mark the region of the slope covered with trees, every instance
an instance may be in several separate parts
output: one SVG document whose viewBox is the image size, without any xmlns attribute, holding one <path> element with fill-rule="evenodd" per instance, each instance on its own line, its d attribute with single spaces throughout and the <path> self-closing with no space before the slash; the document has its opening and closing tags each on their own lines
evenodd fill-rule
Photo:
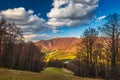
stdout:
<svg viewBox="0 0 120 80">
<path fill-rule="evenodd" d="M 51 56 L 49 60 L 47 60 L 48 64 L 47 66 L 52 67 L 57 67 L 61 68 L 64 67 L 74 72 L 74 75 L 78 76 L 87 77 L 102 78 L 110 80 L 111 79 L 115 80 L 119 80 L 120 78 L 120 29 L 120 15 L 116 13 L 108 16 L 107 17 L 105 23 L 97 29 L 91 27 L 85 30 L 82 35 L 81 39 L 75 38 L 58 38 L 50 40 L 42 41 L 36 42 L 38 43 L 28 42 L 24 43 L 24 38 L 23 38 L 21 29 L 14 24 L 13 24 L 6 22 L 3 18 L 0 22 L 0 67 L 8 68 L 13 69 L 18 69 L 32 71 L 39 72 L 44 69 L 45 63 L 42 61 L 44 60 L 44 56 L 45 54 L 41 51 L 45 51 L 48 59 L 50 55 Z M 68 60 L 67 64 L 65 61 L 59 61 L 64 59 Z M 72 58 L 70 58 L 70 55 L 72 55 Z M 65 57 L 63 56 L 67 56 L 67 58 Z M 70 54 L 68 55 L 65 54 Z"/>
</svg>

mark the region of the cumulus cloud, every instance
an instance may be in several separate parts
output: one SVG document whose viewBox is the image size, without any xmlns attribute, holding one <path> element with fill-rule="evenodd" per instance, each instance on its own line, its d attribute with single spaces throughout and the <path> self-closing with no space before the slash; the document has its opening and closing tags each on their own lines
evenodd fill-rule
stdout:
<svg viewBox="0 0 120 80">
<path fill-rule="evenodd" d="M 34 41 L 44 39 L 50 39 L 51 37 L 50 35 L 44 34 L 37 34 L 40 32 L 48 30 L 52 30 L 53 27 L 47 25 L 45 20 L 43 18 L 37 17 L 40 16 L 40 12 L 39 14 L 34 14 L 34 11 L 32 10 L 26 10 L 25 8 L 21 7 L 17 8 L 16 8 L 4 10 L 1 11 L 0 16 L 1 17 L 3 16 L 7 21 L 11 23 L 15 23 L 17 26 L 21 27 L 22 31 L 23 31 L 23 35 L 25 39 L 25 41 L 32 41 L 30 40 Z"/>
<path fill-rule="evenodd" d="M 32 10 L 25 10 L 25 8 L 21 7 L 17 8 L 10 9 L 4 10 L 2 10 L 0 15 L 4 16 L 5 19 L 9 22 L 14 23 L 20 27 L 21 27 L 24 32 L 34 32 L 39 31 L 37 32 L 42 31 L 43 31 L 47 29 L 51 29 L 50 28 L 46 23 L 46 22 L 43 18 L 39 18 L 38 15 L 34 14 L 34 11 Z"/>
<path fill-rule="evenodd" d="M 52 37 L 50 35 L 46 34 L 36 34 L 29 32 L 25 34 L 24 35 L 25 41 L 32 41 L 30 40 L 34 41 L 41 40 L 51 39 Z"/>
<path fill-rule="evenodd" d="M 49 18 L 48 24 L 56 27 L 59 26 L 75 26 L 80 25 L 87 24 L 87 22 L 89 22 L 94 16 L 94 12 L 96 8 L 97 6 L 98 8 L 98 0 L 54 0 L 53 5 L 52 3 L 53 7 L 49 13 L 47 13 L 47 15 Z"/>
<path fill-rule="evenodd" d="M 102 20 L 106 18 L 106 16 L 100 16 L 100 18 L 99 16 L 97 20 Z"/>
</svg>

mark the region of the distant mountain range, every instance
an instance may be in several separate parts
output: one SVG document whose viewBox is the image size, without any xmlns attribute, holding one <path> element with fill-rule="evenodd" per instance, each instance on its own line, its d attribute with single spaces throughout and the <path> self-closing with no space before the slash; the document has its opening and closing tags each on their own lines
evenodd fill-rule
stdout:
<svg viewBox="0 0 120 80">
<path fill-rule="evenodd" d="M 80 44 L 82 40 L 83 39 L 77 38 L 53 38 L 55 39 L 47 40 L 41 40 L 35 43 L 36 45 L 36 46 L 40 47 L 41 46 L 42 47 L 42 51 L 47 54 L 46 55 L 46 56 L 45 60 L 48 61 L 51 59 L 57 59 L 61 60 L 68 59 L 74 59 L 76 56 L 78 49 L 78 44 Z M 106 39 L 108 38 L 98 37 L 96 41 L 96 43 L 104 43 L 104 47 L 107 47 L 108 46 L 106 42 L 104 41 L 109 39 Z"/>
<path fill-rule="evenodd" d="M 77 47 L 77 44 L 81 42 L 81 39 L 77 38 L 53 38 L 55 39 L 47 40 L 42 40 L 35 43 L 37 46 L 41 46 L 43 48 L 41 49 L 48 50 L 62 50 L 66 52 L 72 52 L 76 51 Z"/>
<path fill-rule="evenodd" d="M 81 42 L 81 39 L 77 38 L 53 38 L 55 39 L 47 40 L 41 40 L 35 43 L 38 47 L 42 47 L 42 51 L 46 53 L 47 53 L 46 58 L 47 62 L 48 61 L 53 58 L 54 59 L 61 59 L 59 60 L 64 59 L 74 59 L 76 54 L 77 48 L 77 44 Z"/>
</svg>

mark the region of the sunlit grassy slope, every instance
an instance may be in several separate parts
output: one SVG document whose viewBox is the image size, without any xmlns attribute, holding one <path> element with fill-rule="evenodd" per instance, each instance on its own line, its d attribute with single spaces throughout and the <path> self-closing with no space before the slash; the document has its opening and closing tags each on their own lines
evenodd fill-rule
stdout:
<svg viewBox="0 0 120 80">
<path fill-rule="evenodd" d="M 4 69 L 0 68 L 0 80 L 100 80 L 98 79 L 94 79 L 82 78 L 74 76 L 73 75 L 73 74 L 65 69 L 51 68 L 47 68 L 43 71 L 40 73 L 36 73 L 24 71 L 14 70 Z"/>
<path fill-rule="evenodd" d="M 76 57 L 76 53 L 72 53 L 66 52 L 59 50 L 56 50 L 52 51 L 48 52 L 48 53 L 45 58 L 46 63 L 47 62 L 51 59 L 65 60 L 66 59 L 74 59 Z"/>
</svg>

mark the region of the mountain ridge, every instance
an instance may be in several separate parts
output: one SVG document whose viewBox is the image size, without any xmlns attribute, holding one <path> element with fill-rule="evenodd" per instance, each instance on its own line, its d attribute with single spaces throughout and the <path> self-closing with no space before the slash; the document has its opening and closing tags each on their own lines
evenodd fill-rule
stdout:
<svg viewBox="0 0 120 80">
<path fill-rule="evenodd" d="M 77 50 L 77 44 L 81 42 L 81 39 L 79 38 L 69 37 L 65 38 L 67 37 L 63 38 L 55 38 L 48 40 L 41 40 L 35 43 L 36 46 L 41 47 L 43 48 L 41 49 L 48 50 L 62 50 L 66 52 L 73 52 Z"/>
</svg>

